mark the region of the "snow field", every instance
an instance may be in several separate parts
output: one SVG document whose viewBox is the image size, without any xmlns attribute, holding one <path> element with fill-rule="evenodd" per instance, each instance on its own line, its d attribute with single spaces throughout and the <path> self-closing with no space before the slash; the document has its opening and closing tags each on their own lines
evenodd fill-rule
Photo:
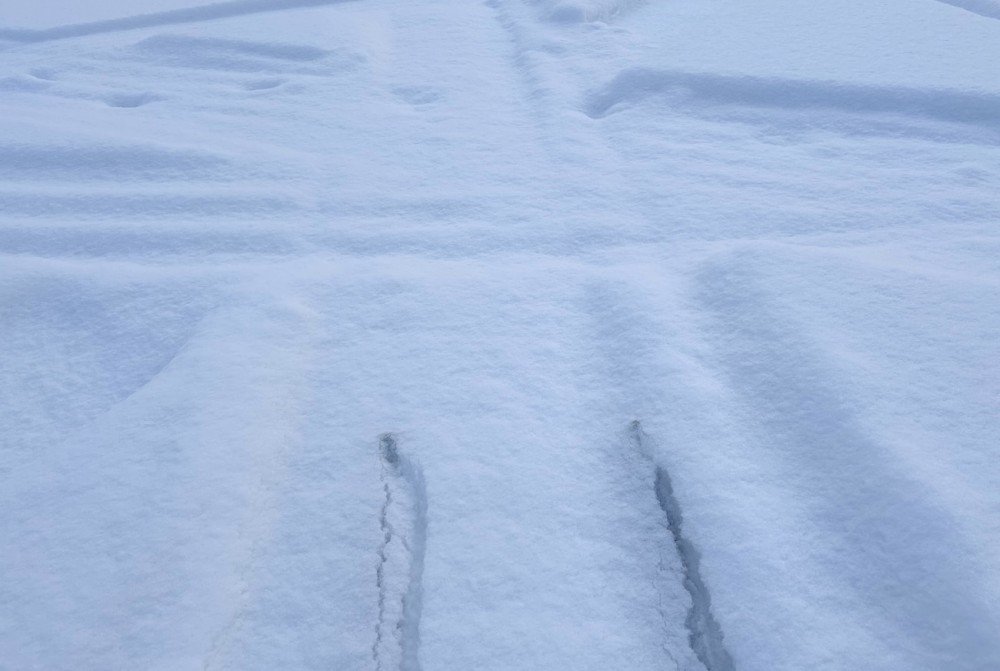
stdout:
<svg viewBox="0 0 1000 671">
<path fill-rule="evenodd" d="M 125 668 L 176 669 L 664 669 L 746 671 L 785 669 L 988 669 L 1000 665 L 1000 539 L 996 433 L 1000 316 L 996 250 L 1000 30 L 987 1 L 796 4 L 788 0 L 633 2 L 258 1 L 102 3 L 70 8 L 43 2 L 0 9 L 0 492 L 4 509 L 0 567 L 0 656 L 11 669 Z"/>
</svg>

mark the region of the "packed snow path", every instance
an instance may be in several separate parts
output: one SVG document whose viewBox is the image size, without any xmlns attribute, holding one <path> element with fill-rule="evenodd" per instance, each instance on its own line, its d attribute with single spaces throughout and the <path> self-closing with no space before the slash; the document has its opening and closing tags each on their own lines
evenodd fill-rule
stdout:
<svg viewBox="0 0 1000 671">
<path fill-rule="evenodd" d="M 1000 26 L 996 0 L 848 0 L 822 4 L 775 0 L 237 0 L 199 5 L 196 0 L 35 1 L 0 6 L 0 668 L 20 669 L 531 671 L 785 671 L 983 671 L 1000 667 Z"/>
</svg>

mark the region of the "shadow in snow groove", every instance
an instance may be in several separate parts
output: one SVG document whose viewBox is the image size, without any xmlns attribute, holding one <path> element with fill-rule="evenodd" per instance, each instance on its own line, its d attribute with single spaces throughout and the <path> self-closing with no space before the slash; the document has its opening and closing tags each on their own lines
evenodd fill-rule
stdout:
<svg viewBox="0 0 1000 671">
<path fill-rule="evenodd" d="M 960 8 L 987 18 L 1000 19 L 1000 4 L 992 0 L 937 0 L 940 2 Z"/>
<path fill-rule="evenodd" d="M 657 464 L 651 441 L 637 419 L 629 424 L 629 437 L 635 449 L 653 461 L 655 468 L 654 490 L 658 502 L 666 517 L 668 527 L 681 562 L 683 573 L 683 584 L 691 599 L 691 606 L 685 621 L 690 647 L 708 671 L 734 671 L 733 660 L 724 645 L 722 631 L 712 612 L 710 593 L 700 573 L 700 554 L 693 544 L 684 536 L 682 510 L 673 490 L 669 472 Z"/>
<path fill-rule="evenodd" d="M 994 129 L 1000 128 L 1000 95 L 986 92 L 865 85 L 839 82 L 731 75 L 642 68 L 631 68 L 622 71 L 603 87 L 587 96 L 584 110 L 591 118 L 600 119 L 615 113 L 621 104 L 659 98 L 671 105 L 686 107 L 721 105 L 737 105 L 785 110 L 811 110 L 822 109 L 851 113 L 871 114 L 875 113 L 894 114 L 931 120 L 966 124 Z"/>
<path fill-rule="evenodd" d="M 419 671 L 420 622 L 422 607 L 422 581 L 427 529 L 427 501 L 424 477 L 419 466 L 400 453 L 395 436 L 389 432 L 378 437 L 384 498 L 380 516 L 382 538 L 376 575 L 378 590 L 378 619 L 372 652 L 376 671 Z"/>
<path fill-rule="evenodd" d="M 337 4 L 353 0 L 229 0 L 195 7 L 152 13 L 101 21 L 66 25 L 40 30 L 18 29 L 0 29 L 0 40 L 24 43 L 34 43 L 145 28 L 222 19 L 252 14 Z"/>
</svg>

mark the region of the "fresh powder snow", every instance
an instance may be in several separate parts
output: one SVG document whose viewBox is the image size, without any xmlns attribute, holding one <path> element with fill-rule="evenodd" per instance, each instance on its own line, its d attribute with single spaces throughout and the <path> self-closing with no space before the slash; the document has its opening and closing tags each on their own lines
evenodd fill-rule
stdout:
<svg viewBox="0 0 1000 671">
<path fill-rule="evenodd" d="M 996 0 L 224 0 L 6 0 L 0 16 L 0 670 L 277 671 L 994 671 L 1000 668 L 1000 3 Z"/>
</svg>

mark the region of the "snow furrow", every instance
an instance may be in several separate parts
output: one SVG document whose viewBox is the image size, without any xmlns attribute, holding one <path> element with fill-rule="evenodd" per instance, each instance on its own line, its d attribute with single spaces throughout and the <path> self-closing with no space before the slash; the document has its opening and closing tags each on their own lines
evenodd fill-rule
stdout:
<svg viewBox="0 0 1000 671">
<path fill-rule="evenodd" d="M 619 104 L 640 102 L 652 97 L 661 98 L 670 106 L 684 108 L 718 105 L 739 105 L 790 110 L 822 109 L 864 114 L 883 113 L 974 125 L 995 129 L 1000 118 L 1000 95 L 969 91 L 877 86 L 818 80 L 801 80 L 771 77 L 758 77 L 639 68 L 630 68 L 621 72 L 600 90 L 591 94 L 587 99 L 584 110 L 591 118 L 600 119 L 613 113 Z"/>
<path fill-rule="evenodd" d="M 376 670 L 420 671 L 419 653 L 420 639 L 419 627 L 422 607 L 422 576 L 426 542 L 427 510 L 426 491 L 422 472 L 419 466 L 400 454 L 395 437 L 389 433 L 379 436 L 381 474 L 384 496 L 380 517 L 380 527 L 382 534 L 377 571 L 378 603 L 378 619 L 372 652 Z"/>
<path fill-rule="evenodd" d="M 0 29 L 0 40 L 28 43 L 36 43 L 99 34 L 119 32 L 136 29 L 199 22 L 236 17 L 254 14 L 337 4 L 352 0 L 233 0 L 194 7 L 132 16 L 108 20 L 66 25 L 40 30 L 12 29 Z"/>
<path fill-rule="evenodd" d="M 938 1 L 970 12 L 987 18 L 1000 19 L 1000 3 L 995 2 L 995 0 L 938 0 Z"/>
<path fill-rule="evenodd" d="M 653 461 L 655 468 L 654 491 L 660 507 L 666 517 L 667 525 L 681 562 L 683 573 L 683 586 L 690 596 L 691 604 L 685 623 L 688 633 L 688 641 L 692 650 L 708 671 L 734 671 L 733 661 L 724 644 L 722 629 L 713 614 L 710 593 L 700 572 L 700 552 L 684 534 L 682 509 L 674 493 L 669 471 L 658 463 L 649 439 L 638 420 L 634 420 L 629 426 L 629 435 L 635 449 Z"/>
<path fill-rule="evenodd" d="M 558 23 L 570 23 L 604 21 L 608 21 L 618 17 L 644 4 L 647 0 L 535 0 L 535 4 L 539 7 L 542 17 L 546 20 Z"/>
<path fill-rule="evenodd" d="M 995 402 L 998 397 L 1000 161 L 1000 0 L 904 0 L 795 3 L 784 0 L 506 0 L 399 2 L 332 0 L 38 0 L 0 3 L 0 445 L 2 667 L 162 669 L 357 671 L 647 671 L 1000 669 L 1000 491 Z M 425 473 L 435 489 L 431 546 Z"/>
</svg>

